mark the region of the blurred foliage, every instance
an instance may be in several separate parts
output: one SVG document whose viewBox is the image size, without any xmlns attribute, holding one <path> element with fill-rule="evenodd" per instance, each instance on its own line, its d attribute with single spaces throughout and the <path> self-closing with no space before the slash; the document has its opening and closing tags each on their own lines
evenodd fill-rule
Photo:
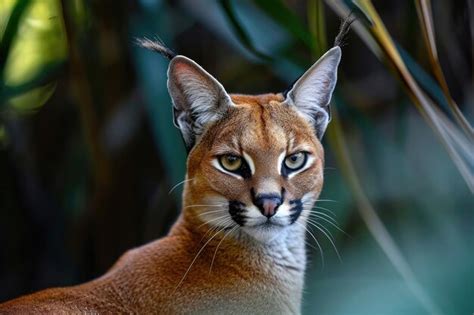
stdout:
<svg viewBox="0 0 474 315">
<path fill-rule="evenodd" d="M 185 155 L 179 134 L 172 124 L 170 100 L 166 90 L 166 60 L 132 45 L 136 36 L 159 37 L 180 53 L 191 57 L 222 81 L 229 92 L 257 93 L 282 91 L 331 45 L 341 19 L 353 10 L 357 19 L 344 47 L 338 85 L 333 102 L 334 117 L 324 141 L 326 148 L 326 181 L 318 210 L 333 212 L 345 234 L 326 221 L 319 222 L 331 235 L 343 259 L 339 262 L 326 233 L 314 230 L 324 249 L 325 267 L 317 250 L 311 247 L 304 303 L 304 314 L 454 314 L 471 313 L 474 308 L 473 208 L 472 185 L 474 164 L 472 135 L 473 95 L 472 6 L 468 1 L 449 2 L 411 1 L 379 1 L 185 0 L 175 1 L 153 0 L 105 1 L 1 0 L 0 9 L 0 227 L 0 300 L 49 286 L 66 285 L 84 281 L 104 272 L 123 251 L 165 234 L 177 214 L 181 190 L 168 191 L 184 178 Z"/>
<path fill-rule="evenodd" d="M 4 0 L 2 11 L 3 20 L 0 27 L 5 30 L 2 34 L 2 47 L 7 53 L 0 69 L 2 81 L 0 103 L 5 104 L 15 111 L 31 111 L 43 105 L 54 91 L 56 85 L 51 83 L 59 67 L 65 62 L 67 54 L 67 41 L 63 23 L 60 3 L 56 0 L 36 1 L 24 1 Z M 15 24 L 15 19 L 8 19 L 6 12 L 16 12 L 22 21 L 15 27 L 10 25 Z"/>
</svg>

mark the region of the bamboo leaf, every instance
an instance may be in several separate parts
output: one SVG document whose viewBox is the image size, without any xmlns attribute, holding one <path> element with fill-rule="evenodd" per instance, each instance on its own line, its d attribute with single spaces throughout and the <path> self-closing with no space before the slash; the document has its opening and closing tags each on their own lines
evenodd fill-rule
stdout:
<svg viewBox="0 0 474 315">
<path fill-rule="evenodd" d="M 356 202 L 358 210 L 372 235 L 383 250 L 389 259 L 405 280 L 412 290 L 431 313 L 436 314 L 441 313 L 438 308 L 431 300 L 417 280 L 412 270 L 403 256 L 400 250 L 375 210 L 363 189 L 348 150 L 342 126 L 338 114 L 337 107 L 333 106 L 332 115 L 332 122 L 327 133 L 329 141 L 345 179 L 349 186 Z"/>
<path fill-rule="evenodd" d="M 474 192 L 474 168 L 471 166 L 474 162 L 462 152 L 458 150 L 458 146 L 453 143 L 462 143 L 461 147 L 465 147 L 474 149 L 474 144 L 461 133 L 451 130 L 446 129 L 448 118 L 443 114 L 432 100 L 420 87 L 405 63 L 398 50 L 395 43 L 386 29 L 381 19 L 370 0 L 353 1 L 373 23 L 365 25 L 358 23 L 356 27 L 357 32 L 379 58 L 388 60 L 397 72 L 414 104 L 424 118 L 428 123 L 450 156 L 471 191 Z M 338 14 L 343 16 L 348 14 L 349 10 L 345 5 L 343 1 L 326 1 Z M 456 134 L 457 140 L 453 142 L 449 135 Z M 451 124 L 449 128 L 458 128 Z"/>
<path fill-rule="evenodd" d="M 423 36 L 432 68 L 433 73 L 441 88 L 458 124 L 462 127 L 464 131 L 469 137 L 471 141 L 474 140 L 474 130 L 462 113 L 456 103 L 453 99 L 450 92 L 441 66 L 439 60 L 436 43 L 434 29 L 434 25 L 431 12 L 432 12 L 430 0 L 415 0 L 419 20 L 421 28 L 422 28 Z"/>
<path fill-rule="evenodd" d="M 461 158 L 460 150 L 452 145 L 461 143 L 462 147 L 467 144 L 467 153 L 469 153 L 469 144 L 457 133 L 456 129 L 449 126 L 450 122 L 421 90 L 411 76 L 388 33 L 382 23 L 377 13 L 369 1 L 363 1 L 356 2 L 372 23 L 366 23 L 366 27 L 370 29 L 375 40 L 375 42 L 362 27 L 361 23 L 358 24 L 358 32 L 365 40 L 376 55 L 381 56 L 386 55 L 398 71 L 409 91 L 412 98 L 422 114 L 430 123 L 448 152 L 472 191 L 472 172 L 469 168 L 469 163 L 465 163 Z M 412 270 L 376 213 L 370 202 L 362 189 L 345 144 L 341 126 L 337 118 L 337 110 L 335 114 L 332 127 L 328 131 L 330 142 L 335 145 L 336 156 L 349 183 L 357 202 L 359 210 L 370 231 L 390 260 L 418 298 L 430 313 L 437 314 L 442 312 L 426 293 L 421 285 L 417 280 Z M 346 16 L 349 12 L 340 1 L 329 1 L 341 16 Z"/>
<path fill-rule="evenodd" d="M 320 0 L 309 0 L 308 3 L 308 10 L 307 8 L 309 28 L 311 35 L 313 38 L 313 45 L 311 49 L 315 55 L 312 59 L 318 58 L 323 55 L 327 47 L 326 36 L 325 24 L 324 11 L 324 3 Z"/>
</svg>

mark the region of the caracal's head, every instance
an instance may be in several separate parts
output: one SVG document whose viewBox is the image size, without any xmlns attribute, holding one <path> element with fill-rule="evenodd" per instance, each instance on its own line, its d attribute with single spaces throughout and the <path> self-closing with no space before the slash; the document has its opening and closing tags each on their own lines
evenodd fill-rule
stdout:
<svg viewBox="0 0 474 315">
<path fill-rule="evenodd" d="M 225 229 L 240 229 L 260 242 L 269 242 L 290 231 L 292 226 L 304 225 L 309 211 L 321 192 L 323 181 L 324 154 L 320 141 L 330 119 L 329 103 L 337 78 L 337 69 L 341 56 L 340 47 L 334 47 L 323 56 L 285 93 L 250 96 L 228 94 L 219 82 L 193 61 L 183 56 L 173 58 L 168 69 L 168 88 L 173 101 L 175 125 L 180 129 L 189 154 L 187 164 L 187 181 L 184 194 L 184 212 L 197 225 L 208 225 Z"/>
</svg>

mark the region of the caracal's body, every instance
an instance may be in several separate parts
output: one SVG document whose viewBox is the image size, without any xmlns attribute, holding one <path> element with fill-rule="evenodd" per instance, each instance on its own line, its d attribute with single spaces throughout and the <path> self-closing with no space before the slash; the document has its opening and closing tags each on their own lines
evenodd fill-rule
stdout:
<svg viewBox="0 0 474 315">
<path fill-rule="evenodd" d="M 181 216 L 166 237 L 141 247 L 129 251 L 102 277 L 78 286 L 45 290 L 0 305 L 0 314 L 56 313 L 151 314 L 300 314 L 306 262 L 305 245 L 305 228 L 310 212 L 322 188 L 324 159 L 320 139 L 329 120 L 329 102 L 336 80 L 336 73 L 341 53 L 339 47 L 334 47 L 301 77 L 287 94 L 268 94 L 256 96 L 229 95 L 216 80 L 190 59 L 182 56 L 173 56 L 168 73 L 168 85 L 174 106 L 175 123 L 180 129 L 189 152 Z"/>
</svg>

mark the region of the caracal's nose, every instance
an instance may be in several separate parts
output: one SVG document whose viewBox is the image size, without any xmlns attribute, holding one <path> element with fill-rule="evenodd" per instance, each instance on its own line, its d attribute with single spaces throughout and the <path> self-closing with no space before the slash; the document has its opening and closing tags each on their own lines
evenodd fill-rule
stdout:
<svg viewBox="0 0 474 315">
<path fill-rule="evenodd" d="M 280 196 L 272 195 L 260 195 L 255 198 L 254 203 L 259 209 L 263 215 L 267 217 L 268 218 L 270 218 L 275 215 L 278 209 L 278 208 L 282 203 L 282 199 Z"/>
</svg>

